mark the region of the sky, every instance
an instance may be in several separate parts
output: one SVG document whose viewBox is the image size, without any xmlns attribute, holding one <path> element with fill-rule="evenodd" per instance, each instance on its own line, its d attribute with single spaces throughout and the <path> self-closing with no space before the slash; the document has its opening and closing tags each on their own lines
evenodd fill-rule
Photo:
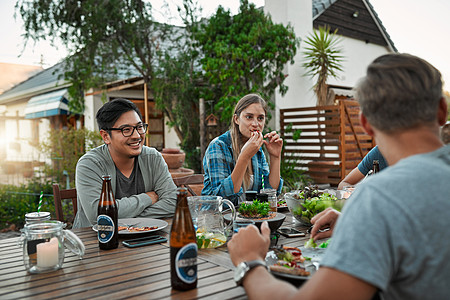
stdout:
<svg viewBox="0 0 450 300">
<path fill-rule="evenodd" d="M 399 52 L 404 52 L 419 56 L 427 60 L 441 71 L 446 82 L 446 90 L 450 90 L 450 61 L 448 48 L 449 44 L 450 22 L 447 21 L 450 10 L 450 0 L 369 0 L 374 8 Z M 14 6 L 17 0 L 0 0 L 0 35 L 1 39 L 0 50 L 0 62 L 34 65 L 39 65 L 42 60 L 44 68 L 52 66 L 68 54 L 63 46 L 53 47 L 47 42 L 41 42 L 34 44 L 31 40 L 24 49 L 23 33 L 24 33 L 20 16 L 14 19 Z M 214 13 L 219 4 L 226 8 L 230 9 L 232 13 L 237 13 L 239 5 L 239 0 L 197 0 L 203 10 L 203 16 L 207 17 Z M 167 15 L 161 7 L 163 0 L 151 0 L 153 7 L 158 11 L 155 15 L 157 19 L 164 20 Z M 180 3 L 180 0 L 166 0 L 176 13 L 175 3 Z M 249 0 L 258 7 L 265 5 L 263 0 Z M 23 49 L 22 55 L 18 57 Z"/>
</svg>

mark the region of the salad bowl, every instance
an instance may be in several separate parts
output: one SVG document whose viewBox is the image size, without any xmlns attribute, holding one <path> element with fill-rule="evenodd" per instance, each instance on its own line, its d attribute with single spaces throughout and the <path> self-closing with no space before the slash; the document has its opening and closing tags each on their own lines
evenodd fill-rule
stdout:
<svg viewBox="0 0 450 300">
<path fill-rule="evenodd" d="M 290 192 L 285 194 L 285 199 L 289 210 L 295 218 L 298 221 L 302 224 L 307 226 L 311 226 L 311 218 L 313 217 L 327 208 L 331 207 L 339 211 L 341 211 L 346 199 L 339 199 L 334 195 L 330 193 L 322 191 L 316 190 L 302 190 L 300 191 L 296 191 Z"/>
</svg>

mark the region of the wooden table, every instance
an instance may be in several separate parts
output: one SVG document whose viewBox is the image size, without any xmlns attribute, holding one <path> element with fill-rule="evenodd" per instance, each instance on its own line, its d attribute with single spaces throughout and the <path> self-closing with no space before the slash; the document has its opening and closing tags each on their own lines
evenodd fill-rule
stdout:
<svg viewBox="0 0 450 300">
<path fill-rule="evenodd" d="M 233 267 L 225 246 L 215 249 L 205 249 L 199 250 L 198 261 L 198 288 L 188 291 L 177 291 L 171 289 L 170 280 L 170 264 L 169 243 L 158 244 L 134 248 L 124 247 L 121 243 L 117 249 L 106 251 L 99 249 L 96 233 L 90 228 L 73 229 L 86 246 L 86 251 L 82 260 L 66 249 L 63 268 L 54 272 L 39 274 L 30 274 L 26 272 L 23 262 L 22 249 L 17 246 L 18 238 L 0 240 L 0 299 L 46 299 L 55 298 L 74 299 L 108 299 L 133 298 L 146 299 L 169 298 L 192 299 L 202 298 L 227 299 L 247 299 L 243 287 L 237 287 L 233 279 Z M 280 236 L 278 244 L 297 246 L 303 245 L 307 237 L 301 238 L 285 238 Z M 287 216 L 282 226 L 290 226 L 303 230 L 307 229 L 293 219 L 291 214 L 287 211 L 283 211 Z M 167 220 L 170 226 L 156 233 L 169 237 L 171 220 Z"/>
</svg>

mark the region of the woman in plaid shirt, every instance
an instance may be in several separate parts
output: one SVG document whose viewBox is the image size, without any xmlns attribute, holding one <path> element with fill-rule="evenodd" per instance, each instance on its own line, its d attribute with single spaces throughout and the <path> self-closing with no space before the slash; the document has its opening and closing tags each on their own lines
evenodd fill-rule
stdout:
<svg viewBox="0 0 450 300">
<path fill-rule="evenodd" d="M 258 94 L 248 94 L 239 100 L 235 107 L 229 131 L 214 139 L 209 145 L 203 160 L 203 165 L 205 174 L 203 195 L 217 195 L 228 199 L 237 205 L 240 197 L 243 201 L 245 191 L 252 190 L 257 191 L 261 190 L 264 179 L 264 188 L 276 188 L 278 194 L 281 190 L 283 182 L 280 176 L 280 163 L 283 141 L 275 131 L 268 133 L 263 136 L 262 132 L 266 121 L 267 106 L 265 101 Z M 262 148 L 265 143 L 270 162 L 269 167 Z"/>
</svg>

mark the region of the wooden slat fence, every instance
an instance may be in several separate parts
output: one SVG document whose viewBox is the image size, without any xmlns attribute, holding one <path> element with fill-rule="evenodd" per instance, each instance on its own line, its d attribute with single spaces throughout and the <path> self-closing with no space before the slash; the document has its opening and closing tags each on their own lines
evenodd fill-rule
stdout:
<svg viewBox="0 0 450 300">
<path fill-rule="evenodd" d="M 341 100 L 338 105 L 285 109 L 280 109 L 280 129 L 284 142 L 285 147 L 282 159 L 294 161 L 297 167 L 303 170 L 312 178 L 315 183 L 328 183 L 335 186 L 354 168 L 374 145 L 371 137 L 364 132 L 359 120 L 359 104 L 353 100 Z M 299 138 L 295 136 L 301 131 Z"/>
</svg>

